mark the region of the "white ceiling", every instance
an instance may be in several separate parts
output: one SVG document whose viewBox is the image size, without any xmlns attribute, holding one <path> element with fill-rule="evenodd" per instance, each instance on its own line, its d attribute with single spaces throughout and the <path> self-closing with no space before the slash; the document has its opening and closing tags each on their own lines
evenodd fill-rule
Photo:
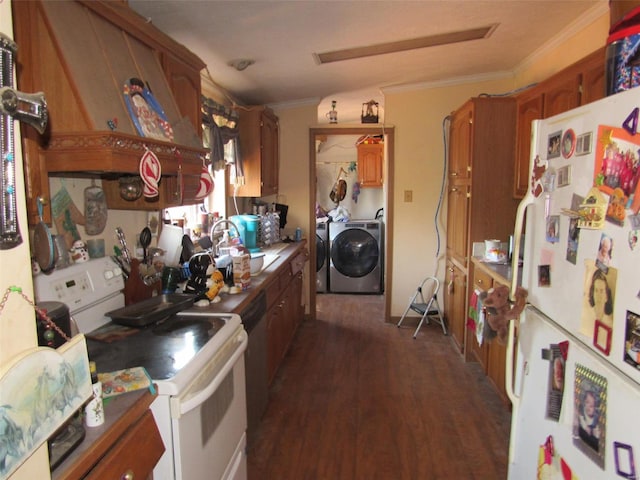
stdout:
<svg viewBox="0 0 640 480">
<path fill-rule="evenodd" d="M 240 102 L 248 104 L 277 104 L 317 100 L 334 94 L 359 90 L 451 81 L 460 78 L 512 72 L 551 43 L 606 12 L 609 0 L 414 0 L 360 1 L 266 0 L 129 0 L 129 6 L 199 56 L 206 64 L 213 80 Z M 319 65 L 312 54 L 334 50 L 365 46 L 492 25 L 499 24 L 489 38 Z M 255 60 L 254 64 L 239 72 L 227 64 L 239 58 Z"/>
</svg>

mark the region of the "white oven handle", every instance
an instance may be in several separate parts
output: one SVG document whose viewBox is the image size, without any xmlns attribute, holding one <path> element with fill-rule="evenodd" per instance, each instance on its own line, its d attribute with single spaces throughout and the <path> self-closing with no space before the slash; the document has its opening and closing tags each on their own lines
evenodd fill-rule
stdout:
<svg viewBox="0 0 640 480">
<path fill-rule="evenodd" d="M 232 355 L 215 377 L 213 381 L 195 395 L 184 402 L 179 402 L 179 414 L 183 415 L 196 408 L 214 393 L 226 376 L 232 369 L 241 355 L 244 355 L 248 342 L 248 334 L 243 330 L 236 336 L 235 341 L 240 343 L 239 344 Z"/>
</svg>

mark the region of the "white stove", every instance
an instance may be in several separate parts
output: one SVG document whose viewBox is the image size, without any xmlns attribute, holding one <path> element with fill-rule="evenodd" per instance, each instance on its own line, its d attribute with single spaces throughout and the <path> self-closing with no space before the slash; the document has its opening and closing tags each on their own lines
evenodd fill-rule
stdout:
<svg viewBox="0 0 640 480">
<path fill-rule="evenodd" d="M 87 333 L 109 322 L 109 318 L 103 315 L 107 312 L 124 306 L 124 281 L 121 268 L 107 256 L 99 259 L 93 259 L 83 263 L 78 263 L 62 269 L 57 269 L 49 274 L 40 273 L 34 277 L 34 286 L 36 303 L 47 301 L 57 301 L 66 304 L 81 333 Z"/>
<path fill-rule="evenodd" d="M 86 335 L 89 355 L 96 362 L 99 373 L 144 365 L 157 388 L 158 394 L 151 407 L 166 449 L 154 470 L 154 478 L 161 480 L 202 480 L 206 479 L 245 480 L 247 476 L 245 451 L 247 426 L 244 353 L 247 347 L 248 337 L 237 314 L 212 313 L 195 306 L 145 327 L 133 328 L 114 324 L 104 314 L 124 307 L 122 270 L 110 258 L 102 258 L 57 270 L 48 275 L 40 274 L 34 278 L 36 302 L 58 301 L 66 304 L 80 331 Z"/>
</svg>

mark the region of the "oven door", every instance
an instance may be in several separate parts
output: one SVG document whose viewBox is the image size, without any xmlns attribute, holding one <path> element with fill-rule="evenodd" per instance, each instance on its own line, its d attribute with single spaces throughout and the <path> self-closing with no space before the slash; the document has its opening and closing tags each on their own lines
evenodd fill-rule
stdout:
<svg viewBox="0 0 640 480">
<path fill-rule="evenodd" d="M 193 480 L 205 479 L 240 478 L 238 472 L 246 472 L 246 460 L 243 447 L 247 425 L 246 405 L 244 353 L 249 339 L 243 328 L 239 327 L 235 334 L 217 351 L 214 357 L 188 387 L 180 394 L 170 398 L 171 419 L 174 447 L 174 456 L 176 479 Z"/>
</svg>

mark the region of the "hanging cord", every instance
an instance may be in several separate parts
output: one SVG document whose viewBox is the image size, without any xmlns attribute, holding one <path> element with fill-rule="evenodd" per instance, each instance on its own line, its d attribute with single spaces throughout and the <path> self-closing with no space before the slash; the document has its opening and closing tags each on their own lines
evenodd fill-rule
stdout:
<svg viewBox="0 0 640 480">
<path fill-rule="evenodd" d="M 3 311 L 9 296 L 12 293 L 17 293 L 30 305 L 34 308 L 38 315 L 45 323 L 59 334 L 66 342 L 71 340 L 61 328 L 47 315 L 46 311 L 36 306 L 34 302 L 22 292 L 22 288 L 15 286 L 8 286 L 0 302 L 0 316 Z"/>
<path fill-rule="evenodd" d="M 435 258 L 434 276 L 437 276 L 438 265 L 438 261 L 440 254 L 441 243 L 440 232 L 438 224 L 438 221 L 443 200 L 446 183 L 446 177 L 448 158 L 448 127 L 451 117 L 448 115 L 443 119 L 442 126 L 443 143 L 444 149 L 442 174 L 441 189 L 436 210 L 434 217 L 434 224 L 436 233 L 437 243 Z"/>
</svg>

